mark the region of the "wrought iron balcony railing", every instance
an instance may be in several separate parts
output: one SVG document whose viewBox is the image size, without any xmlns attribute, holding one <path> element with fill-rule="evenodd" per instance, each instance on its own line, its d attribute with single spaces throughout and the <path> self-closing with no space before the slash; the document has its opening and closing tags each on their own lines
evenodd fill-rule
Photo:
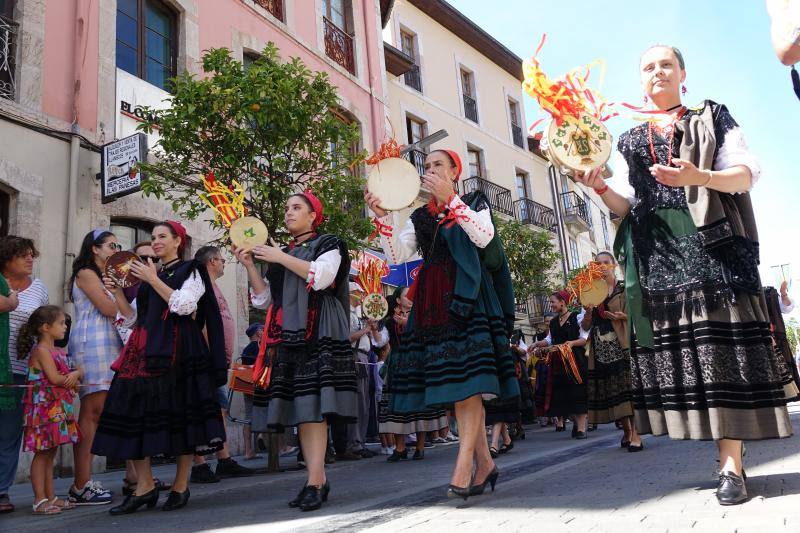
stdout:
<svg viewBox="0 0 800 533">
<path fill-rule="evenodd" d="M 285 23 L 283 7 L 283 0 L 254 0 L 255 3 L 266 10 L 279 20 Z"/>
<path fill-rule="evenodd" d="M 15 75 L 15 54 L 17 34 L 17 23 L 4 17 L 0 16 L 0 98 L 14 99 L 16 94 Z"/>
<path fill-rule="evenodd" d="M 521 126 L 515 124 L 511 124 L 512 131 L 512 135 L 514 144 L 520 148 L 524 148 L 523 132 Z"/>
<path fill-rule="evenodd" d="M 463 97 L 464 107 L 464 111 L 466 118 L 474 122 L 478 123 L 478 113 L 477 104 L 476 100 L 472 97 L 468 95 L 464 94 Z"/>
<path fill-rule="evenodd" d="M 588 207 L 584 199 L 581 198 L 578 194 L 572 191 L 566 193 L 562 193 L 560 196 L 565 220 L 568 222 L 572 221 L 580 223 L 588 230 L 591 226 L 588 211 Z"/>
<path fill-rule="evenodd" d="M 324 38 L 326 55 L 332 59 L 352 74 L 355 75 L 355 67 L 353 37 L 348 34 L 324 16 Z"/>
<path fill-rule="evenodd" d="M 464 190 L 465 194 L 473 191 L 478 190 L 484 193 L 488 199 L 490 205 L 494 210 L 510 216 L 514 216 L 511 191 L 501 186 L 479 177 L 473 177 L 468 179 L 464 180 Z"/>
<path fill-rule="evenodd" d="M 411 150 L 403 156 L 415 166 L 418 173 L 421 176 L 425 174 L 424 163 L 427 154 L 419 150 Z"/>
<path fill-rule="evenodd" d="M 546 206 L 529 199 L 524 198 L 514 202 L 515 217 L 522 223 L 534 225 L 549 231 L 554 231 L 556 224 L 556 216 L 554 210 Z"/>
<path fill-rule="evenodd" d="M 422 92 L 421 78 L 421 74 L 419 65 L 413 65 L 413 67 L 408 71 L 404 73 L 404 81 L 406 85 L 418 91 L 418 92 Z"/>
</svg>

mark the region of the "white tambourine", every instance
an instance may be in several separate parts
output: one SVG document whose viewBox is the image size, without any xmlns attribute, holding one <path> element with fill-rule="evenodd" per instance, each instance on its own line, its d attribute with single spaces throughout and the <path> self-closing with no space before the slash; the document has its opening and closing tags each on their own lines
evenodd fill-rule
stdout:
<svg viewBox="0 0 800 533">
<path fill-rule="evenodd" d="M 417 198 L 420 192 L 421 182 L 420 177 L 415 166 L 404 159 L 391 157 L 381 160 L 371 169 L 367 179 L 367 190 L 381 200 L 380 208 L 389 211 L 397 211 L 410 206 Z"/>
<path fill-rule="evenodd" d="M 370 293 L 365 296 L 362 301 L 362 315 L 368 319 L 377 321 L 383 319 L 388 312 L 388 303 L 385 297 L 379 293 Z"/>
<path fill-rule="evenodd" d="M 559 126 L 555 120 L 551 122 L 547 132 L 547 154 L 552 163 L 563 173 L 571 176 L 575 172 L 586 172 L 599 167 L 605 167 L 611 155 L 613 148 L 613 137 L 601 121 L 592 115 L 584 112 L 577 118 L 567 115 Z M 610 173 L 605 172 L 603 177 L 610 177 Z"/>
</svg>

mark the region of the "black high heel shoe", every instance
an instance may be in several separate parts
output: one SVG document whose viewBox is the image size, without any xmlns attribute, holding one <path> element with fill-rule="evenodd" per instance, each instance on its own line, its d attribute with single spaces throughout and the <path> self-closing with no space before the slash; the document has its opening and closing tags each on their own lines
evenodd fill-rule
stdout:
<svg viewBox="0 0 800 533">
<path fill-rule="evenodd" d="M 288 502 L 288 507 L 295 508 L 299 507 L 307 491 L 308 486 L 304 484 L 303 488 L 301 490 L 296 497 L 292 500 Z"/>
<path fill-rule="evenodd" d="M 319 509 L 323 503 L 327 501 L 330 490 L 330 485 L 326 480 L 326 483 L 320 487 L 316 486 L 306 486 L 305 490 L 305 494 L 299 505 L 300 511 L 310 511 Z"/>
<path fill-rule="evenodd" d="M 187 486 L 187 489 L 180 493 L 173 491 L 170 492 L 167 500 L 162 507 L 162 511 L 171 511 L 176 510 L 182 508 L 186 506 L 189 500 L 190 493 Z"/>
<path fill-rule="evenodd" d="M 487 484 L 490 484 L 493 493 L 499 476 L 499 471 L 495 465 L 492 471 L 488 474 L 486 478 L 482 483 L 478 484 L 471 485 L 469 489 L 469 495 L 472 496 L 481 495 L 485 490 Z"/>
<path fill-rule="evenodd" d="M 472 486 L 464 487 L 458 487 L 454 485 L 450 484 L 447 491 L 447 497 L 450 499 L 461 498 L 466 501 L 471 494 Z"/>
<path fill-rule="evenodd" d="M 132 494 L 126 497 L 121 505 L 109 509 L 109 513 L 114 516 L 133 513 L 142 505 L 146 505 L 148 509 L 152 509 L 158 502 L 158 489 L 154 487 L 151 491 L 143 495 L 139 496 Z"/>
</svg>

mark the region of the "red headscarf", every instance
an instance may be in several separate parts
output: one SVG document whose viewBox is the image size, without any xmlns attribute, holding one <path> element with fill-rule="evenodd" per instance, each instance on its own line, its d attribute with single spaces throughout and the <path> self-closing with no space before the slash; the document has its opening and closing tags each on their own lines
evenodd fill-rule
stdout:
<svg viewBox="0 0 800 533">
<path fill-rule="evenodd" d="M 176 221 L 166 220 L 165 223 L 170 226 L 180 239 L 181 243 L 178 248 L 178 254 L 181 255 L 186 247 L 187 241 L 187 232 L 185 228 L 181 223 Z"/>
<path fill-rule="evenodd" d="M 324 219 L 323 210 L 323 205 L 316 195 L 313 194 L 310 189 L 300 194 L 306 198 L 311 205 L 312 210 L 315 212 L 315 218 L 312 224 L 312 229 L 316 230 L 321 223 L 322 223 Z"/>
<path fill-rule="evenodd" d="M 559 295 L 562 300 L 563 301 L 568 304 L 570 303 L 571 298 L 571 294 L 566 290 L 562 290 L 555 293 Z"/>
<path fill-rule="evenodd" d="M 455 176 L 454 181 L 459 181 L 463 168 L 462 163 L 460 157 L 457 152 L 453 150 L 446 149 L 442 151 L 449 155 L 453 162 L 456 168 L 456 172 Z"/>
</svg>

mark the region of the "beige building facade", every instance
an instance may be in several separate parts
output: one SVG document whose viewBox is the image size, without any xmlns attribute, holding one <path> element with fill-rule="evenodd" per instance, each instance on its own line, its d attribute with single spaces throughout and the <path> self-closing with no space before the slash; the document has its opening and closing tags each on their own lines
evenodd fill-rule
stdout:
<svg viewBox="0 0 800 533">
<path fill-rule="evenodd" d="M 465 166 L 460 185 L 462 194 L 478 188 L 487 195 L 496 215 L 522 222 L 529 230 L 547 232 L 562 253 L 564 260 L 560 267 L 561 274 L 585 264 L 599 251 L 611 247 L 615 229 L 609 218 L 609 212 L 596 195 L 555 172 L 539 150 L 537 138 L 529 137 L 522 90 L 522 60 L 448 3 L 437 0 L 396 0 L 383 30 L 387 71 L 389 129 L 400 144 L 410 144 L 443 128 L 449 136 L 428 149 L 447 148 L 458 151 Z M 518 302 L 518 324 L 525 326 L 540 325 L 547 310 L 543 295 L 526 302 Z M 411 161 L 419 164 L 425 154 L 412 154 Z"/>
</svg>

